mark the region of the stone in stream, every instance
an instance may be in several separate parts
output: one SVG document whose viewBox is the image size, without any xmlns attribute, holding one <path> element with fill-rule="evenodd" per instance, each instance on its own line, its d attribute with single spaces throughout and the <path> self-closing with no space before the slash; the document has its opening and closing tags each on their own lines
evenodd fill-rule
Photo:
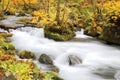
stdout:
<svg viewBox="0 0 120 80">
<path fill-rule="evenodd" d="M 51 69 L 51 71 L 59 73 L 57 72 L 59 72 L 59 68 L 55 66 L 52 66 Z"/>
<path fill-rule="evenodd" d="M 69 65 L 73 65 L 82 63 L 82 61 L 78 56 L 74 55 L 69 55 L 68 58 Z"/>
<path fill-rule="evenodd" d="M 48 56 L 49 55 L 43 54 L 39 57 L 39 62 L 44 64 L 48 64 L 53 65 L 53 60 Z"/>
<path fill-rule="evenodd" d="M 46 65 L 46 68 L 43 70 L 48 71 L 50 71 L 58 73 L 59 72 L 59 68 L 57 66 L 53 65 Z"/>
<path fill-rule="evenodd" d="M 17 29 L 17 27 L 16 26 L 12 26 L 8 24 L 2 23 L 0 23 L 0 28 L 1 28 L 8 31 L 9 33 L 9 29 Z"/>
<path fill-rule="evenodd" d="M 25 59 L 34 59 L 35 57 L 34 53 L 30 52 L 32 51 L 23 50 L 19 52 L 18 55 L 20 58 Z"/>
</svg>

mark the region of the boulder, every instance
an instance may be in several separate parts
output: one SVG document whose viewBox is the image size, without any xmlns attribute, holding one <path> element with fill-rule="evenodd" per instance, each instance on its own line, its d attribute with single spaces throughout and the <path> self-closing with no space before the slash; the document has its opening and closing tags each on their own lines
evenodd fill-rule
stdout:
<svg viewBox="0 0 120 80">
<path fill-rule="evenodd" d="M 19 52 L 18 55 L 20 58 L 25 59 L 34 59 L 35 57 L 34 53 L 30 52 L 32 51 L 23 50 Z"/>
<path fill-rule="evenodd" d="M 48 56 L 49 55 L 43 54 L 39 57 L 39 62 L 44 64 L 48 64 L 53 65 L 53 60 Z"/>
<path fill-rule="evenodd" d="M 8 24 L 2 23 L 1 21 L 0 25 L 0 29 L 1 28 L 8 31 L 9 33 L 9 29 L 17 29 L 17 27 L 16 26 L 12 26 Z"/>
<path fill-rule="evenodd" d="M 82 61 L 78 56 L 74 55 L 69 55 L 68 58 L 69 65 L 73 65 L 82 63 Z"/>
<path fill-rule="evenodd" d="M 55 27 L 51 26 L 46 26 L 44 29 L 44 34 L 46 38 L 52 39 L 58 41 L 66 41 L 72 39 L 75 35 L 75 30 L 70 26 L 65 27 L 59 26 L 53 26 Z"/>
<path fill-rule="evenodd" d="M 116 26 L 112 27 L 105 27 L 103 30 L 103 32 L 100 38 L 101 38 L 107 42 L 109 44 L 116 44 L 120 45 L 120 27 L 119 26 Z"/>
</svg>

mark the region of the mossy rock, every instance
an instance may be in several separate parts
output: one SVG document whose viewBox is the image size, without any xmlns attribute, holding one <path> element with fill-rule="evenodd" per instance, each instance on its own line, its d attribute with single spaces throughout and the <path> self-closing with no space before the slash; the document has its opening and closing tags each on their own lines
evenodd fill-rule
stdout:
<svg viewBox="0 0 120 80">
<path fill-rule="evenodd" d="M 90 29 L 86 28 L 85 27 L 84 34 L 89 36 L 96 37 L 96 38 L 99 37 L 100 34 L 98 33 L 96 28 L 88 28 Z"/>
<path fill-rule="evenodd" d="M 55 27 L 51 26 L 52 27 L 49 26 L 47 27 L 45 27 L 44 30 L 45 37 L 50 38 L 48 39 L 52 39 L 58 41 L 66 41 L 71 39 L 75 36 L 75 32 L 73 28 L 69 26 L 68 27 L 54 26 Z"/>
<path fill-rule="evenodd" d="M 30 52 L 32 51 L 23 50 L 19 52 L 18 55 L 20 58 L 25 59 L 34 59 L 35 57 L 34 53 Z"/>
<path fill-rule="evenodd" d="M 100 38 L 104 40 L 109 43 L 113 44 L 117 44 L 120 45 L 120 27 L 119 26 L 116 26 L 112 27 L 105 27 L 103 30 L 103 32 Z"/>
</svg>

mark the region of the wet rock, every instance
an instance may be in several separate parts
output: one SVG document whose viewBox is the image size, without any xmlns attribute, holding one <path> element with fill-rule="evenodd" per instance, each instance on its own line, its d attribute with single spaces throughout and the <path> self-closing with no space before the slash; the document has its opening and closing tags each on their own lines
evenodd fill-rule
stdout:
<svg viewBox="0 0 120 80">
<path fill-rule="evenodd" d="M 59 68 L 55 66 L 51 66 L 51 71 L 59 73 L 57 72 L 59 72 Z"/>
<path fill-rule="evenodd" d="M 34 53 L 30 52 L 32 51 L 23 50 L 19 52 L 18 55 L 20 58 L 25 59 L 34 59 L 35 57 Z"/>
<path fill-rule="evenodd" d="M 82 63 L 82 61 L 78 56 L 74 55 L 69 55 L 68 58 L 69 65 L 73 65 Z"/>
<path fill-rule="evenodd" d="M 8 24 L 5 24 L 1 22 L 0 24 L 0 28 L 1 28 L 8 31 L 9 33 L 9 29 L 17 29 L 17 27 L 16 26 L 12 26 Z"/>
<path fill-rule="evenodd" d="M 53 65 L 53 60 L 48 56 L 49 55 L 43 54 L 39 57 L 39 62 L 44 64 L 48 64 Z"/>
</svg>

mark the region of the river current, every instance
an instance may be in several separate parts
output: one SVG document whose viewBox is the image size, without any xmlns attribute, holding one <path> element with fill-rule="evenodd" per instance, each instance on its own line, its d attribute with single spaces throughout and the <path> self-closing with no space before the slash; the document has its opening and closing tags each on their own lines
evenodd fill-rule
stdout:
<svg viewBox="0 0 120 80">
<path fill-rule="evenodd" d="M 118 46 L 111 45 L 107 45 L 91 37 L 87 36 L 83 34 L 83 31 L 79 32 L 81 31 L 76 32 L 76 35 L 74 39 L 70 41 L 62 42 L 52 40 L 44 37 L 44 33 L 42 28 L 40 29 L 27 27 L 25 28 L 20 28 L 16 30 L 11 30 L 11 33 L 15 34 L 10 38 L 18 51 L 21 50 L 29 50 L 33 52 L 34 52 L 37 57 L 37 58 L 42 54 L 44 53 L 49 55 L 50 56 L 54 59 L 54 65 L 56 65 L 60 70 L 59 75 L 66 80 L 120 80 L 120 47 Z M 68 56 L 70 55 L 75 55 L 79 57 L 82 61 L 82 63 L 74 65 L 75 66 L 69 66 L 68 60 Z M 37 62 L 36 63 L 41 66 L 41 64 Z M 45 68 L 43 67 L 42 67 L 43 69 Z"/>
</svg>

